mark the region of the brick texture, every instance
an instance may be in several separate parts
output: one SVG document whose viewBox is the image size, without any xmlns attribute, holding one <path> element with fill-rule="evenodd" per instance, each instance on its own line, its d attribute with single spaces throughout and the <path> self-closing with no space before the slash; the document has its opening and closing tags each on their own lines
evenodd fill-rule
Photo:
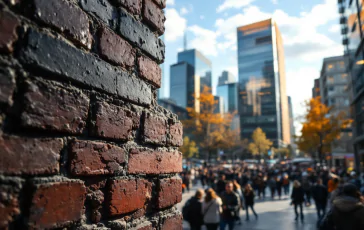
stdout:
<svg viewBox="0 0 364 230">
<path fill-rule="evenodd" d="M 15 75 L 14 71 L 8 68 L 0 68 L 0 103 L 5 103 L 3 104 L 11 105 L 13 101 L 12 100 L 12 95 L 15 88 L 15 83 L 16 85 L 15 79 Z"/>
<path fill-rule="evenodd" d="M 13 15 L 11 13 L 4 11 L 0 11 L 0 52 L 4 52 L 8 53 L 13 51 L 13 44 L 18 38 L 16 31 L 16 29 L 20 24 L 19 20 Z"/>
<path fill-rule="evenodd" d="M 76 181 L 67 181 L 63 182 L 58 182 L 38 185 L 34 194 L 30 210 L 29 225 L 32 227 L 40 229 L 68 226 L 71 222 L 80 220 L 83 213 L 83 208 L 86 195 L 86 190 L 82 182 Z"/>
<path fill-rule="evenodd" d="M 59 171 L 59 163 L 60 153 L 63 147 L 63 143 L 62 139 L 49 139 L 27 138 L 12 136 L 4 136 L 0 138 L 0 173 L 11 175 L 19 175 L 24 174 L 31 175 L 44 174 L 48 175 L 58 173 Z"/>
<path fill-rule="evenodd" d="M 163 179 L 159 180 L 158 189 L 158 197 L 157 208 L 160 209 L 168 207 L 178 203 L 181 202 L 182 198 L 182 180 L 179 178 L 172 178 L 170 179 Z"/>
<path fill-rule="evenodd" d="M 129 155 L 128 170 L 130 174 L 150 174 L 173 173 L 182 172 L 182 154 L 176 151 L 172 152 L 167 152 L 147 150 L 132 149 Z"/>
<path fill-rule="evenodd" d="M 179 214 L 177 214 L 177 215 L 169 217 L 166 218 L 168 219 L 165 219 L 161 227 L 161 230 L 182 230 L 182 216 Z"/>
<path fill-rule="evenodd" d="M 0 229 L 7 229 L 7 225 L 12 222 L 15 216 L 20 214 L 19 200 L 18 199 L 19 194 L 12 191 L 12 189 L 6 186 L 2 185 L 1 187 L 0 185 Z"/>
<path fill-rule="evenodd" d="M 142 4 L 142 0 L 113 0 L 114 3 L 118 6 L 122 6 L 124 7 L 132 14 L 140 15 L 141 14 Z"/>
<path fill-rule="evenodd" d="M 38 83 L 28 82 L 27 88 L 25 94 L 24 100 L 25 104 L 21 119 L 24 126 L 57 131 L 75 134 L 81 134 L 86 125 L 86 121 L 88 113 L 89 103 L 89 99 L 79 91 L 53 85 L 48 82 L 36 82 Z"/>
<path fill-rule="evenodd" d="M 162 35 L 163 34 L 165 30 L 164 25 L 165 19 L 166 21 L 163 11 L 152 1 L 154 0 L 144 0 L 145 2 L 145 4 L 143 12 L 143 16 L 147 23 L 153 28 L 157 30 L 160 35 Z"/>
<path fill-rule="evenodd" d="M 108 199 L 108 204 L 109 202 L 108 208 L 110 215 L 115 215 L 127 213 L 138 209 L 144 207 L 146 201 L 151 198 L 151 183 L 145 180 L 139 179 L 135 180 L 115 180 L 111 181 L 110 186 L 110 193 Z"/>
<path fill-rule="evenodd" d="M 140 76 L 141 77 L 149 81 L 154 85 L 159 88 L 161 87 L 161 78 L 162 76 L 161 69 L 157 63 L 156 63 L 150 59 L 144 56 L 140 56 L 138 59 L 138 65 Z"/>
<path fill-rule="evenodd" d="M 89 31 L 89 23 L 87 15 L 77 7 L 69 2 L 64 0 L 34 0 L 34 17 L 43 23 L 53 27 L 59 31 L 69 36 L 72 40 L 85 47 L 89 49 L 91 48 L 92 37 Z"/>
<path fill-rule="evenodd" d="M 161 145 L 166 144 L 167 136 L 167 121 L 165 118 L 161 117 L 155 116 L 149 113 L 144 113 L 144 122 L 143 131 L 144 129 L 143 135 L 144 141 L 148 143 L 157 144 Z"/>
<path fill-rule="evenodd" d="M 178 147 L 183 145 L 183 127 L 181 122 L 177 122 L 177 123 L 170 125 L 169 131 L 170 135 L 170 137 L 168 140 L 168 144 L 169 144 L 173 146 L 177 146 Z"/>
<path fill-rule="evenodd" d="M 155 3 L 162 9 L 164 9 L 166 6 L 166 1 L 168 0 L 154 0 Z"/>
<path fill-rule="evenodd" d="M 95 175 L 112 174 L 122 170 L 121 164 L 125 163 L 126 158 L 126 154 L 125 150 L 117 146 L 99 142 L 85 141 L 73 141 L 71 145 L 71 150 L 72 159 L 70 164 L 71 166 L 71 171 L 73 175 L 82 175 L 86 176 L 91 175 Z"/>
</svg>

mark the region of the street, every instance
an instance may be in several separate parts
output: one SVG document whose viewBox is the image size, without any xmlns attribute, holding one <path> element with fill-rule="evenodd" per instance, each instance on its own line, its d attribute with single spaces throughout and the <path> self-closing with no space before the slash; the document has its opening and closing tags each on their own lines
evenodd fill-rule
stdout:
<svg viewBox="0 0 364 230">
<path fill-rule="evenodd" d="M 293 207 L 290 204 L 290 199 L 286 198 L 280 200 L 276 200 L 272 201 L 269 197 L 264 201 L 256 200 L 255 209 L 259 216 L 259 218 L 257 221 L 252 215 L 250 221 L 248 222 L 245 221 L 245 211 L 241 211 L 240 214 L 242 221 L 242 225 L 236 225 L 235 229 L 238 230 L 316 230 L 316 212 L 314 204 L 310 207 L 304 209 L 305 219 L 303 223 L 299 221 L 298 222 L 294 221 L 295 216 Z M 186 201 L 193 195 L 197 188 L 193 187 L 189 193 L 184 193 L 183 196 L 182 202 L 177 205 L 178 209 L 181 211 Z M 183 226 L 183 230 L 188 230 L 189 226 L 187 222 L 184 221 Z"/>
</svg>

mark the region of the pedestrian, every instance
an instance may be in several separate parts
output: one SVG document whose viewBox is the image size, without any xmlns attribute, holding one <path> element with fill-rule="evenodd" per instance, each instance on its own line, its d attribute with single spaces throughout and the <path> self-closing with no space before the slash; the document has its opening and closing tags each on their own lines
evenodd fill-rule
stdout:
<svg viewBox="0 0 364 230">
<path fill-rule="evenodd" d="M 250 208 L 255 216 L 256 219 L 258 219 L 258 216 L 254 209 L 254 201 L 255 195 L 254 191 L 249 183 L 245 186 L 244 193 L 244 198 L 246 213 L 246 221 L 249 221 L 249 208 Z"/>
<path fill-rule="evenodd" d="M 239 225 L 241 225 L 240 210 L 242 208 L 243 208 L 242 204 L 244 204 L 244 198 L 241 188 L 239 184 L 235 179 L 233 182 L 234 191 L 239 197 L 240 206 L 236 214 L 236 221 L 237 221 Z"/>
<path fill-rule="evenodd" d="M 223 175 L 221 175 L 219 180 L 217 181 L 216 186 L 216 191 L 218 195 L 220 195 L 225 191 L 226 181 L 226 177 L 223 173 Z"/>
<path fill-rule="evenodd" d="M 193 230 L 201 230 L 201 226 L 203 225 L 202 202 L 202 199 L 204 195 L 204 191 L 202 189 L 198 189 L 193 197 L 188 200 L 182 210 L 183 217 L 190 225 L 190 229 Z"/>
<path fill-rule="evenodd" d="M 305 174 L 307 174 L 305 171 L 302 181 L 302 187 L 304 191 L 306 198 L 306 206 L 310 206 L 311 204 L 311 193 L 312 185 L 307 175 Z"/>
<path fill-rule="evenodd" d="M 217 230 L 220 220 L 220 214 L 222 211 L 222 200 L 216 195 L 215 191 L 211 188 L 206 191 L 206 195 L 204 201 L 202 205 L 203 219 L 206 226 L 207 230 Z"/>
<path fill-rule="evenodd" d="M 361 200 L 361 196 L 359 191 L 356 185 L 352 184 L 345 184 L 340 195 L 333 201 L 333 206 L 322 221 L 320 225 L 320 230 L 333 230 L 331 229 L 340 230 L 364 230 L 364 206 Z"/>
<path fill-rule="evenodd" d="M 279 199 L 281 199 L 282 194 L 283 180 L 282 175 L 278 175 L 276 179 L 276 188 Z"/>
<path fill-rule="evenodd" d="M 328 191 L 326 187 L 326 186 L 323 185 L 322 179 L 318 179 L 316 184 L 312 187 L 312 196 L 315 202 L 316 210 L 317 210 L 318 224 L 324 216 L 326 212 L 326 207 L 328 199 Z"/>
<path fill-rule="evenodd" d="M 222 209 L 223 209 L 220 222 L 220 230 L 225 230 L 226 225 L 228 225 L 228 230 L 233 230 L 235 225 L 236 216 L 235 216 L 240 206 L 240 200 L 238 196 L 233 190 L 233 183 L 231 182 L 227 182 L 225 188 L 225 192 L 223 192 L 221 196 L 222 202 Z"/>
<path fill-rule="evenodd" d="M 268 186 L 269 186 L 271 192 L 271 196 L 272 200 L 274 199 L 276 188 L 276 181 L 275 177 L 271 176 L 268 182 Z"/>
<path fill-rule="evenodd" d="M 293 184 L 293 188 L 291 196 L 292 202 L 292 203 L 294 206 L 295 213 L 296 215 L 295 220 L 297 221 L 299 217 L 298 208 L 300 209 L 300 215 L 302 223 L 304 219 L 303 212 L 304 195 L 304 191 L 300 183 L 296 180 L 295 180 Z"/>
<path fill-rule="evenodd" d="M 283 185 L 284 193 L 287 197 L 289 194 L 289 184 L 290 186 L 289 178 L 287 174 L 285 174 L 283 178 Z"/>
</svg>

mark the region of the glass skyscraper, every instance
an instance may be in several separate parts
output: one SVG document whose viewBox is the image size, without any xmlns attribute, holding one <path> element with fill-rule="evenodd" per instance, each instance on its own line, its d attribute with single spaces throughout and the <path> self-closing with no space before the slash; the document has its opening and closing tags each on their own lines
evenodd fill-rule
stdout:
<svg viewBox="0 0 364 230">
<path fill-rule="evenodd" d="M 272 140 L 275 147 L 282 147 L 290 143 L 290 127 L 289 120 L 288 101 L 286 93 L 286 82 L 284 56 L 282 40 L 278 27 L 272 19 L 262 21 L 237 28 L 238 50 L 239 95 L 238 110 L 240 117 L 241 137 L 250 139 L 254 130 L 258 127 L 262 128 L 266 134 L 268 139 Z"/>
<path fill-rule="evenodd" d="M 224 104 L 224 113 L 228 113 L 228 112 L 232 113 L 237 111 L 237 107 L 238 103 L 237 104 L 238 96 L 238 84 L 236 83 L 231 83 L 227 84 L 219 85 L 217 87 L 217 96 L 219 96 L 223 98 Z"/>
</svg>

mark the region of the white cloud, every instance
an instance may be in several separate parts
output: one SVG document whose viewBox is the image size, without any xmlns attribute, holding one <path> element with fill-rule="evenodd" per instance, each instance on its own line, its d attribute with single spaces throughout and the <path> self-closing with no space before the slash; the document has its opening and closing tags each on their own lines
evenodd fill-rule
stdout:
<svg viewBox="0 0 364 230">
<path fill-rule="evenodd" d="M 180 14 L 183 15 L 190 13 L 189 12 L 189 10 L 187 8 L 183 7 L 182 7 L 180 11 Z"/>
<path fill-rule="evenodd" d="M 205 55 L 217 56 L 217 54 L 216 33 L 215 32 L 211 30 L 205 29 L 197 25 L 193 25 L 193 26 L 186 28 L 194 34 L 194 38 L 188 43 L 191 48 L 195 48 L 202 52 Z"/>
<path fill-rule="evenodd" d="M 341 27 L 341 25 L 337 24 L 332 25 L 329 29 L 329 32 L 336 33 L 338 33 L 340 31 Z"/>
<path fill-rule="evenodd" d="M 229 66 L 231 67 L 227 67 L 226 70 L 233 74 L 236 80 L 238 76 L 238 70 L 237 66 Z"/>
<path fill-rule="evenodd" d="M 171 6 L 175 5 L 175 1 L 173 0 L 167 0 L 166 3 L 167 5 Z"/>
<path fill-rule="evenodd" d="M 175 41 L 180 37 L 182 37 L 187 26 L 187 22 L 185 18 L 181 17 L 178 12 L 174 9 L 173 8 L 171 9 L 167 9 L 166 12 L 166 20 L 165 25 L 166 29 L 165 36 L 166 41 L 173 42 L 171 41 Z"/>
<path fill-rule="evenodd" d="M 224 0 L 223 4 L 219 5 L 216 11 L 219 13 L 231 8 L 233 8 L 238 9 L 246 6 L 250 4 L 256 0 Z"/>
</svg>

